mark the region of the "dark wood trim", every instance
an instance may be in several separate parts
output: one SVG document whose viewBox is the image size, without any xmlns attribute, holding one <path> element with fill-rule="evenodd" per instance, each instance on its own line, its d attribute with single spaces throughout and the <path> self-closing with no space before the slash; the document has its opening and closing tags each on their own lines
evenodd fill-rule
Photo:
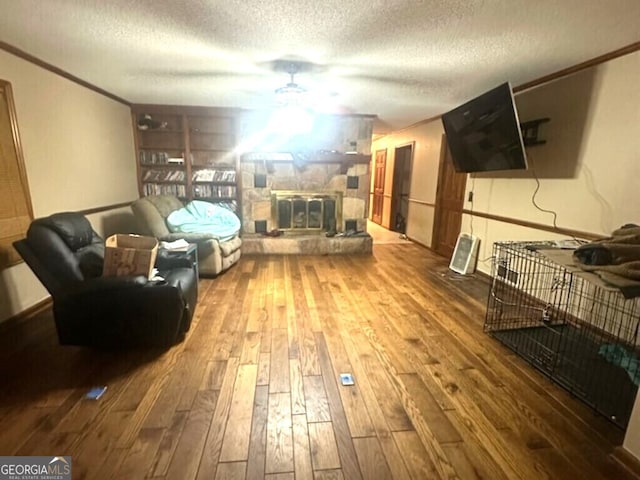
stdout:
<svg viewBox="0 0 640 480">
<path fill-rule="evenodd" d="M 613 51 L 578 64 L 525 83 L 513 88 L 513 92 L 519 92 L 551 81 L 606 62 L 611 60 L 634 52 L 640 50 L 640 42 L 636 42 L 625 47 Z"/>
<path fill-rule="evenodd" d="M 130 106 L 130 102 L 96 86 L 71 74 L 26 52 L 4 42 L 0 41 L 0 49 L 16 56 L 75 83 L 95 92 L 105 96 L 124 105 Z"/>
<path fill-rule="evenodd" d="M 84 215 L 88 215 L 116 209 L 127 207 L 132 204 L 134 200 L 130 200 L 132 201 L 123 202 L 115 204 L 87 209 L 82 210 L 78 210 L 77 213 L 80 213 Z"/>
<path fill-rule="evenodd" d="M 426 124 L 430 123 L 436 120 L 439 120 L 442 116 L 442 114 L 440 114 L 421 120 L 410 125 L 386 134 L 385 135 L 393 134 L 394 133 L 413 128 Z"/>
<path fill-rule="evenodd" d="M 563 234 L 588 240 L 595 240 L 605 238 L 605 236 L 597 234 L 559 227 L 555 228 L 551 226 L 514 218 L 506 217 L 465 209 L 463 209 L 463 214 L 467 214 L 472 216 L 484 218 L 492 220 L 521 226 L 554 233 L 559 234 Z"/>
<path fill-rule="evenodd" d="M 431 202 L 421 201 L 423 200 L 418 200 L 413 198 L 409 198 L 408 201 L 409 203 L 413 203 L 431 207 L 435 208 L 436 206 L 436 204 Z"/>
<path fill-rule="evenodd" d="M 629 452 L 621 446 L 617 446 L 613 451 L 611 455 L 611 458 L 631 474 L 634 478 L 640 478 L 640 461 Z"/>
<path fill-rule="evenodd" d="M 412 237 L 407 236 L 407 239 L 419 246 L 428 250 L 437 255 L 439 255 L 438 253 L 434 251 L 431 247 Z"/>
<path fill-rule="evenodd" d="M 516 93 L 548 82 L 577 72 L 579 71 L 640 50 L 640 41 L 629 45 L 578 64 L 558 71 L 522 84 L 513 88 L 513 92 Z M 386 136 L 399 132 L 417 127 L 440 119 L 443 114 L 439 114 L 387 133 L 379 134 L 376 141 Z"/>
<path fill-rule="evenodd" d="M 473 271 L 473 275 L 481 280 L 486 282 L 489 285 L 493 278 L 490 273 L 486 273 L 480 270 L 479 270 L 476 265 L 476 268 L 474 272 Z"/>
<path fill-rule="evenodd" d="M 16 327 L 17 325 L 30 319 L 41 313 L 51 307 L 53 303 L 52 297 L 48 297 L 43 300 L 38 302 L 19 313 L 5 320 L 0 323 L 0 335 L 6 331 Z"/>
<path fill-rule="evenodd" d="M 169 115 L 190 116 L 212 116 L 220 117 L 226 115 L 236 117 L 239 113 L 248 112 L 248 110 L 232 107 L 215 107 L 188 105 L 184 106 L 178 105 L 144 104 L 130 104 L 133 115 L 148 113 Z"/>
</svg>

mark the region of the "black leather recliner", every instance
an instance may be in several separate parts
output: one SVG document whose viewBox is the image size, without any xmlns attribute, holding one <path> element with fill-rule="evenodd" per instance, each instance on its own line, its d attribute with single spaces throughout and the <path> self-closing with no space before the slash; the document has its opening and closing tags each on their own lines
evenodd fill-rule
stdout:
<svg viewBox="0 0 640 480">
<path fill-rule="evenodd" d="M 104 243 L 83 215 L 71 211 L 33 220 L 24 239 L 14 242 L 14 246 L 52 296 L 54 316 L 59 342 L 64 345 L 79 345 L 108 348 L 137 347 L 167 347 L 181 341 L 189 328 L 197 300 L 197 276 L 191 261 L 186 258 L 170 259 L 159 255 L 156 264 L 163 281 L 152 281 L 143 276 L 102 277 Z"/>
</svg>

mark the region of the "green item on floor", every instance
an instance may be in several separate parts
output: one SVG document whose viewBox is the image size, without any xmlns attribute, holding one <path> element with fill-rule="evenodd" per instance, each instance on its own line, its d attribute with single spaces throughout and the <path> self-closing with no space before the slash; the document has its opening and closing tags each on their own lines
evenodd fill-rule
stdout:
<svg viewBox="0 0 640 480">
<path fill-rule="evenodd" d="M 602 356 L 609 362 L 619 366 L 627 371 L 630 378 L 636 385 L 640 385 L 640 366 L 636 355 L 628 351 L 623 346 L 616 344 L 606 344 L 601 346 L 600 346 L 598 354 Z"/>
</svg>

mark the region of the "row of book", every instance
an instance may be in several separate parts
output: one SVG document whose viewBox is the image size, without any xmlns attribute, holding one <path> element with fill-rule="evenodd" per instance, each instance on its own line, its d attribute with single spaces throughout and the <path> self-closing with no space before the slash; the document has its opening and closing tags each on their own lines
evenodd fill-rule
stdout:
<svg viewBox="0 0 640 480">
<path fill-rule="evenodd" d="M 216 197 L 221 197 L 225 198 L 236 197 L 236 186 L 209 185 L 198 185 L 193 187 L 193 193 L 194 197 L 202 198 L 205 197 L 213 198 Z"/>
<path fill-rule="evenodd" d="M 154 195 L 175 195 L 179 197 L 186 197 L 186 188 L 184 184 L 161 184 L 147 183 L 143 185 L 144 189 L 145 196 Z"/>
<path fill-rule="evenodd" d="M 175 157 L 171 156 L 168 152 L 158 151 L 139 151 L 139 160 L 141 165 L 149 165 L 184 164 L 184 157 Z"/>
<path fill-rule="evenodd" d="M 192 178 L 193 181 L 202 182 L 236 182 L 236 174 L 235 170 L 226 170 L 204 169 L 193 171 Z"/>
<path fill-rule="evenodd" d="M 150 182 L 167 181 L 184 182 L 186 178 L 186 175 L 184 171 L 176 170 L 147 170 L 144 175 L 143 181 L 147 182 L 148 181 Z"/>
</svg>

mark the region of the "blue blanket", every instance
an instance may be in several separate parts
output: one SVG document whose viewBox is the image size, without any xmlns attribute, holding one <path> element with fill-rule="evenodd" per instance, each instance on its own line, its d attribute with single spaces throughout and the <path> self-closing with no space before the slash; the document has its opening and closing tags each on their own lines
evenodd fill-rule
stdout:
<svg viewBox="0 0 640 480">
<path fill-rule="evenodd" d="M 630 352 L 621 345 L 613 344 L 605 344 L 600 346 L 598 353 L 602 356 L 609 362 L 619 366 L 625 370 L 635 385 L 640 385 L 640 365 L 638 359 L 634 353 Z"/>
<path fill-rule="evenodd" d="M 240 220 L 233 212 L 226 208 L 218 205 L 203 201 L 194 200 L 182 208 L 171 213 L 167 218 L 167 223 L 169 228 L 172 232 L 191 233 L 203 233 L 210 234 L 222 241 L 228 240 L 237 234 L 240 229 Z"/>
</svg>

